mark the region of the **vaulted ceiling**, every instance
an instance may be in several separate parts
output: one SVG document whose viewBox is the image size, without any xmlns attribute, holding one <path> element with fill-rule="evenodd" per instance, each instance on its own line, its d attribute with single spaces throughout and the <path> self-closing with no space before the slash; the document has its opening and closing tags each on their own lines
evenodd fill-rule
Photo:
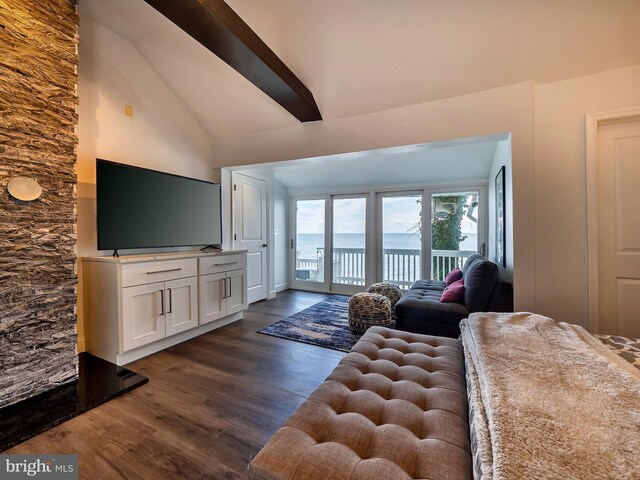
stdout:
<svg viewBox="0 0 640 480">
<path fill-rule="evenodd" d="M 312 92 L 325 121 L 480 91 L 528 80 L 549 82 L 640 63 L 640 0 L 470 0 L 454 2 L 441 0 L 226 0 L 229 4 L 303 82 Z M 142 0 L 82 0 L 81 11 L 132 43 L 213 138 L 294 126 L 299 122 L 279 105 Z"/>
</svg>

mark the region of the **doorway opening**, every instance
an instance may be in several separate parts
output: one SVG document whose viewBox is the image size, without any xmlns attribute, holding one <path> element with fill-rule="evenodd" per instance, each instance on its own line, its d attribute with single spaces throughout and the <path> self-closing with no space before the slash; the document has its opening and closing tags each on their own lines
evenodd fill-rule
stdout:
<svg viewBox="0 0 640 480">
<path fill-rule="evenodd" d="M 394 282 L 407 290 L 417 279 L 441 279 L 450 269 L 463 266 L 469 256 L 476 252 L 486 254 L 491 261 L 495 249 L 493 204 L 495 172 L 506 165 L 508 209 L 511 201 L 511 135 L 506 133 L 449 141 L 389 148 L 249 166 L 222 169 L 222 178 L 231 178 L 232 171 L 263 179 L 267 182 L 267 243 L 269 298 L 287 288 L 347 294 L 365 290 L 369 284 L 379 281 Z M 505 280 L 510 281 L 513 273 L 512 234 L 507 223 Z M 445 242 L 442 237 L 446 229 L 450 238 Z"/>
</svg>

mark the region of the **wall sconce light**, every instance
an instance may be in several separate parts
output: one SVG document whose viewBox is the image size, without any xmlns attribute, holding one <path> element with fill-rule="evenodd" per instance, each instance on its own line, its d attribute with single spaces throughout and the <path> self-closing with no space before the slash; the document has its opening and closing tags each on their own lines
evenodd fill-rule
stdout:
<svg viewBox="0 0 640 480">
<path fill-rule="evenodd" d="M 42 193 L 42 189 L 36 180 L 25 177 L 17 177 L 8 182 L 7 189 L 10 195 L 18 200 L 25 201 L 32 201 L 38 199 Z"/>
</svg>

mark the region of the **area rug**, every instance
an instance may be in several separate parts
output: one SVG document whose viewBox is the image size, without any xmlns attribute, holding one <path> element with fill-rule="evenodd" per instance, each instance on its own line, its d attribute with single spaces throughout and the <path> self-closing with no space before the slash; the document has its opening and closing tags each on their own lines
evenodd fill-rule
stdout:
<svg viewBox="0 0 640 480">
<path fill-rule="evenodd" d="M 351 332 L 348 326 L 348 304 L 349 296 L 335 295 L 308 308 L 277 322 L 258 332 L 264 334 L 347 352 L 357 342 L 361 335 Z"/>
</svg>

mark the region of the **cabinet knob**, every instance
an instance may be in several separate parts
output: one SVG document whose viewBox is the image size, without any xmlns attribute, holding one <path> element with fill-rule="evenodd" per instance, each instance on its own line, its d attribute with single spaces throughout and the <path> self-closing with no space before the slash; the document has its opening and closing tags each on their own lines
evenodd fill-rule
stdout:
<svg viewBox="0 0 640 480">
<path fill-rule="evenodd" d="M 267 248 L 268 246 L 268 244 L 267 243 L 263 243 L 262 246 L 263 248 Z"/>
</svg>

